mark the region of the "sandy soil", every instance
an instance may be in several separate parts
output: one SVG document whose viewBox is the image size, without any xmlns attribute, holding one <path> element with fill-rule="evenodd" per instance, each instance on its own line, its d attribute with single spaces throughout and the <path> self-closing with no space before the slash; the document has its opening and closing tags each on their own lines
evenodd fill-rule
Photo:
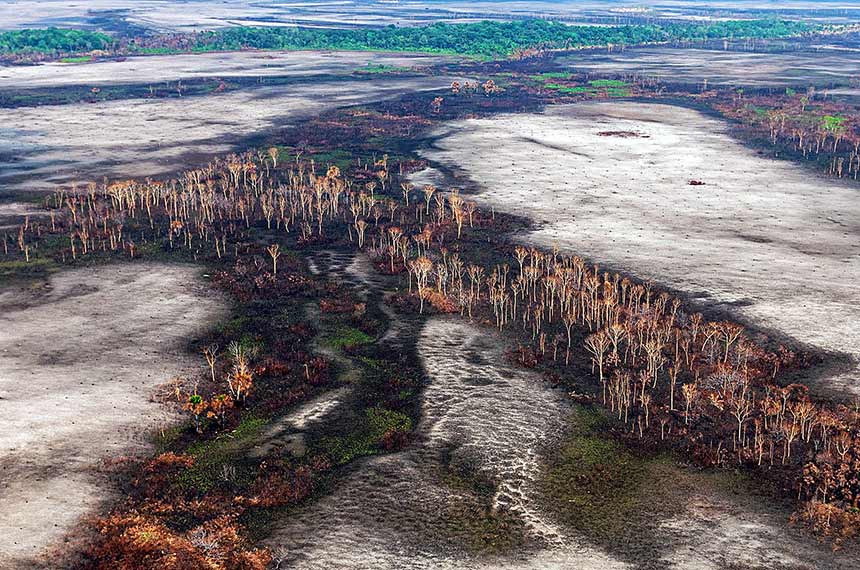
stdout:
<svg viewBox="0 0 860 570">
<path fill-rule="evenodd" d="M 405 92 L 437 89 L 449 86 L 453 78 L 440 76 L 364 81 L 332 81 L 278 87 L 266 86 L 206 96 L 165 99 L 134 99 L 92 104 L 42 106 L 36 108 L 0 109 L 0 190 L 54 190 L 59 185 L 95 180 L 166 175 L 207 161 L 214 155 L 244 148 L 241 141 L 289 125 L 290 121 L 316 114 L 335 107 L 359 104 L 395 97 Z"/>
<path fill-rule="evenodd" d="M 199 78 L 266 77 L 280 77 L 348 74 L 370 65 L 402 67 L 420 67 L 454 60 L 454 58 L 419 54 L 390 54 L 377 52 L 309 51 L 285 52 L 251 52 L 212 53 L 179 55 L 134 57 L 121 61 L 108 60 L 82 64 L 62 63 L 56 62 L 30 66 L 0 66 L 0 86 L 4 89 L 23 89 L 85 85 L 152 84 L 158 87 L 158 83 Z"/>
<path fill-rule="evenodd" d="M 627 567 L 590 547 L 581 540 L 566 536 L 534 506 L 534 483 L 541 469 L 537 450 L 559 435 L 564 423 L 566 404 L 564 394 L 544 387 L 534 373 L 499 364 L 503 359 L 500 345 L 478 329 L 456 318 L 434 318 L 425 325 L 419 340 L 420 354 L 430 380 L 423 397 L 421 421 L 417 427 L 419 441 L 405 452 L 362 460 L 332 493 L 284 518 L 266 543 L 283 556 L 288 567 L 300 569 L 373 568 L 378 570 L 408 568 L 422 569 L 567 568 L 573 560 L 582 570 Z M 445 483 L 442 474 L 447 465 L 472 469 L 501 484 L 492 505 L 509 511 L 522 520 L 535 546 L 530 552 L 501 557 L 482 557 L 468 552 L 468 533 L 459 528 L 463 509 L 475 508 L 473 496 Z"/>
<path fill-rule="evenodd" d="M 161 31 L 184 31 L 242 25 L 300 25 L 326 27 L 400 25 L 418 25 L 435 21 L 460 22 L 530 16 L 562 19 L 569 22 L 577 22 L 589 17 L 624 18 L 631 14 L 630 9 L 641 15 L 646 7 L 648 16 L 698 20 L 710 18 L 796 16 L 795 10 L 831 10 L 826 15 L 829 20 L 844 21 L 856 20 L 857 5 L 845 0 L 787 0 L 777 3 L 763 3 L 757 0 L 648 0 L 450 0 L 446 1 L 418 0 L 395 2 L 388 0 L 292 0 L 284 3 L 271 0 L 134 0 L 4 0 L 0 5 L 0 30 L 28 27 L 77 26 L 122 29 L 126 23 Z M 806 17 L 822 17 L 821 13 L 812 12 Z"/>
<path fill-rule="evenodd" d="M 156 387 L 179 375 L 199 371 L 201 363 L 183 348 L 204 327 L 225 313 L 224 301 L 201 283 L 197 268 L 176 265 L 134 264 L 70 270 L 53 277 L 39 290 L 6 289 L 0 293 L 0 408 L 4 428 L 0 433 L 0 566 L 5 569 L 32 569 L 32 559 L 75 527 L 79 518 L 94 509 L 113 492 L 97 469 L 101 461 L 148 451 L 146 432 L 174 423 L 177 418 L 149 399 Z"/>
<path fill-rule="evenodd" d="M 671 485 L 681 508 L 676 516 L 651 522 L 652 539 L 636 536 L 619 532 L 619 552 L 637 552 L 635 564 L 599 549 L 556 521 L 541 508 L 536 485 L 543 468 L 542 450 L 551 448 L 564 432 L 570 408 L 567 396 L 548 387 L 538 374 L 505 364 L 498 336 L 455 317 L 433 317 L 425 324 L 418 339 L 419 353 L 430 381 L 423 394 L 421 421 L 416 428 L 417 441 L 404 452 L 361 460 L 331 493 L 283 517 L 266 543 L 282 560 L 282 568 L 317 569 L 559 570 L 564 569 L 607 570 L 637 567 L 694 570 L 721 570 L 739 563 L 763 570 L 851 569 L 857 560 L 836 556 L 797 529 L 787 529 L 787 512 L 775 512 L 757 498 L 728 496 L 695 474 L 684 474 L 681 481 L 649 481 L 653 485 Z M 505 554 L 481 554 L 469 549 L 470 531 L 464 529 L 465 513 L 481 508 L 467 491 L 451 485 L 445 474 L 465 468 L 499 485 L 491 507 L 522 522 L 528 545 Z M 339 391 L 298 410 L 285 423 L 322 421 L 343 394 Z"/>
<path fill-rule="evenodd" d="M 0 4 L 0 30 L 48 26 L 121 27 L 123 22 L 160 31 L 186 31 L 244 25 L 269 26 L 299 25 L 323 27 L 402 25 L 417 25 L 439 20 L 454 22 L 474 21 L 486 17 L 507 18 L 512 13 L 525 14 L 536 13 L 567 15 L 586 6 L 600 7 L 600 2 L 564 2 L 561 7 L 550 2 L 470 2 L 466 1 L 444 2 L 420 1 L 398 4 L 383 0 L 297 0 L 282 2 L 251 0 L 235 0 L 228 2 L 213 0 L 90 0 L 86 2 L 68 2 L 64 0 L 7 0 Z"/>
<path fill-rule="evenodd" d="M 849 370 L 813 384 L 822 393 L 851 397 L 860 395 L 857 359 L 860 355 L 860 207 L 858 188 L 824 178 L 796 164 L 763 158 L 729 137 L 724 123 L 692 110 L 662 105 L 621 102 L 555 107 L 542 114 L 511 115 L 452 123 L 437 133 L 441 138 L 424 156 L 454 168 L 479 185 L 479 203 L 532 218 L 538 227 L 520 239 L 547 247 L 554 245 L 643 278 L 658 281 L 815 347 L 845 353 L 854 359 Z M 636 131 L 649 138 L 599 137 L 601 131 Z M 704 186 L 687 185 L 692 178 L 706 182 Z"/>
<path fill-rule="evenodd" d="M 784 86 L 806 87 L 811 84 L 822 85 L 847 84 L 849 79 L 860 72 L 860 60 L 855 53 L 825 49 L 814 51 L 775 54 L 697 49 L 647 48 L 643 49 L 628 49 L 622 52 L 577 54 L 558 58 L 558 63 L 576 71 L 610 74 L 628 74 L 674 82 L 681 81 L 700 84 L 706 79 L 709 85 L 733 85 L 759 87 Z"/>
<path fill-rule="evenodd" d="M 826 90 L 824 94 L 838 100 L 856 104 L 860 103 L 860 88 L 841 88 Z"/>
</svg>

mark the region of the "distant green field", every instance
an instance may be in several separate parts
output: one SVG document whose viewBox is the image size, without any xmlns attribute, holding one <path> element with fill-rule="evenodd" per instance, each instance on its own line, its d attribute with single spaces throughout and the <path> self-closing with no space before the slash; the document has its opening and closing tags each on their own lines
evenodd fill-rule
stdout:
<svg viewBox="0 0 860 570">
<path fill-rule="evenodd" d="M 89 56 L 80 56 L 76 57 L 68 57 L 60 59 L 60 63 L 85 63 L 90 61 L 93 59 Z"/>
<path fill-rule="evenodd" d="M 543 87 L 563 94 L 578 95 L 605 95 L 611 97 L 627 97 L 631 96 L 632 92 L 630 85 L 622 81 L 614 80 L 593 80 L 586 86 L 568 86 L 556 83 L 545 83 Z"/>
</svg>

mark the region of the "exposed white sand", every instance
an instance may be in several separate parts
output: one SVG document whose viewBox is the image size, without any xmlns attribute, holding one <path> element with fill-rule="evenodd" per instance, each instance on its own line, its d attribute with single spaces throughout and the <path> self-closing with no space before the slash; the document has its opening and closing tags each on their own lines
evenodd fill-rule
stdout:
<svg viewBox="0 0 860 570">
<path fill-rule="evenodd" d="M 534 484 L 540 470 L 538 450 L 560 435 L 569 406 L 563 393 L 549 389 L 535 373 L 505 364 L 501 346 L 492 335 L 455 317 L 428 320 L 419 339 L 419 352 L 430 381 L 423 394 L 421 420 L 416 429 L 418 441 L 406 451 L 365 460 L 328 495 L 285 516 L 266 543 L 277 553 L 282 553 L 291 569 L 350 569 L 399 570 L 404 568 L 449 570 L 460 569 L 549 569 L 576 568 L 586 570 L 626 568 L 626 564 L 612 559 L 578 538 L 561 532 L 535 505 Z M 525 523 L 528 534 L 539 548 L 491 559 L 471 554 L 457 518 L 464 508 L 475 508 L 474 498 L 445 483 L 442 474 L 446 459 L 455 470 L 467 466 L 499 484 L 499 492 L 493 499 L 494 507 L 508 510 Z"/>
<path fill-rule="evenodd" d="M 108 16 L 159 31 L 185 31 L 241 25 L 280 26 L 301 25 L 323 27 L 403 25 L 418 25 L 436 21 L 461 22 L 518 17 L 562 18 L 571 23 L 590 16 L 619 17 L 624 24 L 632 7 L 638 15 L 680 18 L 689 20 L 720 19 L 759 16 L 777 16 L 789 9 L 841 9 L 840 13 L 829 14 L 829 20 L 851 20 L 852 13 L 856 15 L 857 5 L 845 0 L 787 0 L 765 3 L 758 0 L 517 0 L 294 0 L 287 1 L 262 0 L 6 0 L 0 4 L 0 30 L 29 27 L 62 26 L 92 26 L 100 24 L 99 17 Z"/>
<path fill-rule="evenodd" d="M 185 352 L 186 343 L 225 311 L 223 300 L 200 283 L 198 269 L 179 265 L 130 264 L 70 270 L 52 277 L 47 286 L 36 292 L 8 288 L 0 292 L 0 416 L 3 422 L 0 437 L 0 568 L 32 568 L 32 559 L 75 527 L 80 517 L 94 509 L 114 492 L 96 469 L 101 461 L 148 451 L 145 433 L 176 422 L 177 417 L 150 399 L 155 389 L 177 375 L 201 372 L 201 361 Z"/>
<path fill-rule="evenodd" d="M 745 568 L 790 569 L 811 568 L 810 564 L 822 563 L 817 568 L 841 567 L 830 560 L 830 553 L 820 554 L 821 546 L 811 548 L 795 541 L 786 530 L 784 521 L 776 522 L 770 517 L 753 514 L 728 501 L 705 495 L 697 495 L 690 498 L 686 514 L 660 522 L 660 529 L 670 546 L 664 554 L 663 560 L 672 567 L 688 570 L 720 570 L 732 564 Z M 848 560 L 846 569 L 853 563 Z"/>
<path fill-rule="evenodd" d="M 75 85 L 140 84 L 163 88 L 159 83 L 200 78 L 211 78 L 293 76 L 308 76 L 348 74 L 371 65 L 389 66 L 410 68 L 426 66 L 455 59 L 451 57 L 416 54 L 397 54 L 374 52 L 316 51 L 273 52 L 244 51 L 238 52 L 132 57 L 121 61 L 107 60 L 80 64 L 55 62 L 29 66 L 0 66 L 0 89 L 21 89 L 55 87 Z"/>
<path fill-rule="evenodd" d="M 766 87 L 788 85 L 805 88 L 811 84 L 848 83 L 849 79 L 860 71 L 860 58 L 854 53 L 826 49 L 815 51 L 780 53 L 765 53 L 673 48 L 626 49 L 622 52 L 577 54 L 558 58 L 559 63 L 573 70 L 606 74 L 627 74 L 670 81 L 680 81 L 702 84 L 705 79 L 709 85 L 732 85 Z"/>
<path fill-rule="evenodd" d="M 186 31 L 227 27 L 239 25 L 341 27 L 346 26 L 418 25 L 442 19 L 447 22 L 475 21 L 484 18 L 505 18 L 512 14 L 569 14 L 591 6 L 599 7 L 600 2 L 583 3 L 577 0 L 557 3 L 513 1 L 499 2 L 488 1 L 476 2 L 463 1 L 445 2 L 424 1 L 394 2 L 387 0 L 295 0 L 287 2 L 268 0 L 58 0 L 6 0 L 0 6 L 0 30 L 30 27 L 98 25 L 97 17 L 102 14 L 124 19 L 133 24 L 160 31 Z M 109 10 L 115 11 L 112 15 L 104 12 Z"/>
<path fill-rule="evenodd" d="M 511 115 L 452 123 L 441 130 L 439 143 L 424 152 L 426 157 L 461 170 L 482 188 L 476 198 L 482 205 L 530 217 L 538 227 L 521 239 L 547 247 L 558 244 L 562 249 L 705 298 L 710 303 L 724 304 L 738 315 L 819 348 L 860 358 L 860 188 L 823 177 L 792 163 L 763 158 L 729 137 L 724 123 L 692 110 L 665 105 L 616 102 L 554 107 L 541 114 Z M 855 367 L 850 373 L 830 377 L 815 386 L 819 390 L 845 396 L 860 396 L 860 375 Z M 649 138 L 599 137 L 600 131 L 637 131 Z M 705 181 L 706 186 L 688 186 L 690 179 Z"/>
<path fill-rule="evenodd" d="M 166 99 L 133 99 L 93 104 L 59 105 L 14 109 L 0 109 L 0 190 L 53 190 L 59 185 L 103 179 L 154 177 L 173 173 L 208 161 L 212 156 L 235 150 L 245 138 L 289 126 L 290 122 L 337 107 L 366 103 L 399 96 L 405 92 L 437 89 L 449 86 L 453 78 L 440 76 L 366 81 L 333 81 L 278 87 L 260 87 L 204 96 Z"/>
<path fill-rule="evenodd" d="M 266 544 L 283 559 L 282 567 L 316 570 L 362 569 L 509 570 L 605 570 L 629 568 L 629 564 L 597 548 L 553 519 L 542 507 L 535 486 L 543 471 L 540 449 L 551 449 L 568 425 L 569 401 L 563 393 L 550 389 L 538 373 L 507 364 L 497 334 L 454 317 L 433 317 L 424 325 L 417 345 L 429 382 L 423 393 L 421 419 L 416 428 L 416 441 L 404 451 L 361 461 L 330 493 L 282 517 Z M 683 507 L 675 517 L 650 522 L 655 546 L 639 545 L 642 567 L 687 570 L 721 570 L 739 562 L 761 570 L 851 569 L 857 566 L 852 554 L 835 554 L 799 529 L 788 529 L 786 513 L 762 503 L 761 497 L 728 497 L 706 478 L 692 471 L 675 481 L 651 480 L 646 484 L 673 485 L 670 495 Z M 468 549 L 468 530 L 462 531 L 463 509 L 475 508 L 474 498 L 460 486 L 451 486 L 444 477 L 446 470 L 457 472 L 465 467 L 500 485 L 492 504 L 522 520 L 532 542 L 530 547 L 503 555 L 478 555 Z M 311 409 L 333 413 L 328 403 L 341 396 L 335 393 L 295 410 L 285 423 L 303 422 Z M 644 540 L 641 536 L 627 536 L 624 530 L 618 534 L 619 550 L 626 551 L 626 541 Z"/>
</svg>

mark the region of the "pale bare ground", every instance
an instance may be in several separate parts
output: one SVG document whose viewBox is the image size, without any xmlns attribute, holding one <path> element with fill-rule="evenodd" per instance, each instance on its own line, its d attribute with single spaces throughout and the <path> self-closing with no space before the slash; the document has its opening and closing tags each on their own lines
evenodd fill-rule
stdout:
<svg viewBox="0 0 860 570">
<path fill-rule="evenodd" d="M 282 517 L 266 542 L 289 568 L 314 570 L 357 569 L 392 570 L 409 569 L 466 570 L 558 569 L 575 567 L 584 570 L 623 569 L 629 566 L 598 550 L 579 537 L 565 534 L 536 507 L 535 483 L 541 468 L 538 450 L 561 436 L 568 407 L 564 394 L 543 384 L 536 373 L 505 364 L 500 343 L 479 328 L 457 318 L 440 317 L 429 320 L 420 333 L 417 349 L 430 382 L 423 391 L 420 420 L 416 428 L 417 441 L 405 451 L 363 460 L 327 495 Z M 507 511 L 522 522 L 530 547 L 498 556 L 482 556 L 471 550 L 470 533 L 479 532 L 464 527 L 464 522 L 484 508 L 471 493 L 445 483 L 445 470 L 465 470 L 498 483 L 498 491 L 491 499 L 493 509 Z M 294 421 L 303 421 L 305 410 L 297 410 Z"/>
<path fill-rule="evenodd" d="M 608 570 L 634 568 L 690 570 L 720 570 L 736 566 L 761 570 L 850 570 L 858 561 L 835 554 L 799 529 L 787 528 L 788 512 L 763 503 L 761 497 L 731 496 L 694 471 L 674 480 L 647 480 L 643 486 L 668 486 L 677 504 L 661 506 L 676 513 L 648 523 L 647 531 L 623 528 L 617 536 L 616 552 L 603 550 L 553 518 L 538 490 L 547 457 L 567 432 L 571 403 L 565 394 L 548 386 L 539 373 L 505 363 L 503 343 L 494 332 L 455 317 L 431 317 L 418 336 L 418 352 L 429 381 L 422 395 L 421 418 L 416 427 L 416 440 L 406 451 L 362 460 L 327 495 L 283 516 L 265 542 L 288 568 L 315 570 L 398 570 L 403 568 L 449 570 L 561 570 L 565 569 Z M 470 473 L 495 483 L 498 490 L 491 499 L 492 511 L 506 513 L 522 523 L 527 542 L 510 553 L 488 554 L 471 551 L 468 518 L 474 516 L 475 498 L 460 486 L 451 486 L 446 473 Z M 311 409 L 332 413 L 331 399 L 311 404 Z M 303 406 L 285 422 L 305 422 L 308 414 Z"/>
<path fill-rule="evenodd" d="M 826 49 L 781 53 L 764 53 L 663 47 L 659 48 L 634 48 L 612 53 L 597 52 L 561 57 L 557 59 L 558 63 L 575 71 L 608 74 L 619 74 L 658 79 L 671 82 L 687 82 L 702 85 L 705 79 L 709 85 L 732 85 L 756 87 L 792 86 L 805 89 L 809 85 L 847 84 L 850 78 L 860 72 L 860 60 L 855 53 Z"/>
<path fill-rule="evenodd" d="M 123 22 L 163 32 L 171 32 L 221 28 L 241 25 L 334 27 L 355 26 L 419 25 L 441 20 L 451 23 L 475 21 L 486 18 L 507 19 L 512 15 L 569 15 L 586 7 L 606 7 L 607 2 L 530 2 L 518 1 L 496 2 L 491 1 L 471 2 L 465 0 L 449 2 L 422 1 L 399 3 L 382 0 L 296 0 L 288 2 L 269 0 L 235 0 L 228 2 L 213 0 L 89 0 L 85 2 L 69 2 L 65 0 L 5 0 L 0 6 L 0 30 L 32 27 L 59 26 L 100 27 L 104 17 L 114 20 L 113 25 Z"/>
<path fill-rule="evenodd" d="M 160 177 L 203 164 L 214 156 L 245 148 L 241 143 L 250 137 L 288 126 L 299 120 L 334 108 L 362 104 L 396 97 L 408 92 L 439 89 L 451 85 L 452 77 L 437 76 L 357 81 L 322 81 L 318 83 L 247 89 L 203 96 L 166 99 L 133 99 L 90 104 L 59 105 L 0 110 L 0 192 L 28 190 L 51 191 L 60 185 L 83 184 L 91 180 Z"/>
<path fill-rule="evenodd" d="M 4 0 L 0 5 L 0 30 L 50 26 L 122 29 L 124 23 L 164 32 L 186 31 L 221 28 L 239 25 L 337 27 L 351 26 L 420 25 L 441 20 L 449 23 L 472 22 L 487 19 L 507 20 L 512 18 L 535 17 L 563 19 L 568 23 L 587 22 L 590 17 L 602 17 L 608 22 L 626 23 L 625 18 L 635 15 L 657 18 L 664 17 L 692 20 L 790 16 L 798 17 L 794 10 L 831 10 L 826 16 L 813 12 L 804 14 L 805 18 L 840 21 L 856 20 L 857 5 L 843 0 L 789 0 L 769 4 L 754 0 L 732 0 L 723 2 L 708 0 L 681 0 L 643 3 L 637 0 L 455 0 L 446 1 L 426 0 L 395 2 L 388 0 L 295 0 L 287 2 L 268 0 L 93 0 L 74 2 L 63 0 Z"/>
<path fill-rule="evenodd" d="M 15 89 L 49 88 L 84 85 L 150 84 L 161 89 L 159 83 L 203 78 L 268 77 L 281 77 L 349 74 L 371 65 L 401 67 L 405 68 L 422 67 L 455 60 L 457 58 L 422 54 L 401 54 L 377 52 L 322 51 L 243 51 L 211 53 L 129 57 L 123 60 L 105 60 L 88 63 L 66 63 L 54 62 L 28 66 L 0 66 L 0 89 Z"/>
<path fill-rule="evenodd" d="M 729 137 L 725 123 L 692 110 L 667 105 L 626 102 L 598 102 L 550 108 L 544 113 L 503 116 L 452 123 L 436 133 L 442 138 L 422 154 L 431 160 L 455 168 L 479 186 L 476 198 L 481 205 L 529 217 L 537 226 L 519 239 L 545 247 L 560 246 L 563 250 L 669 286 L 813 347 L 851 356 L 849 370 L 813 382 L 814 390 L 841 398 L 860 396 L 860 377 L 857 367 L 860 345 L 860 209 L 857 187 L 820 176 L 791 162 L 767 159 Z M 605 131 L 634 131 L 643 138 L 599 136 Z M 693 179 L 707 183 L 703 186 L 687 185 Z"/>
<path fill-rule="evenodd" d="M 147 263 L 73 269 L 57 274 L 39 289 L 6 288 L 0 294 L 0 415 L 3 419 L 0 446 L 0 568 L 31 569 L 47 547 L 52 549 L 65 534 L 75 529 L 79 519 L 113 496 L 113 489 L 98 469 L 102 461 L 143 453 L 151 449 L 146 434 L 179 421 L 175 413 L 150 399 L 157 387 L 177 376 L 198 373 L 203 368 L 198 358 L 186 352 L 187 343 L 227 312 L 224 299 L 207 288 L 196 267 Z"/>
</svg>

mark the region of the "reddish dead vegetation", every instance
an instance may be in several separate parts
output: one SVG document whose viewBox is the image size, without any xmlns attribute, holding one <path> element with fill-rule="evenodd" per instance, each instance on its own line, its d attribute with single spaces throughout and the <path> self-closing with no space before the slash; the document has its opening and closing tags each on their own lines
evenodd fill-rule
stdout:
<svg viewBox="0 0 860 570">
<path fill-rule="evenodd" d="M 330 298 L 326 298 L 319 301 L 321 311 L 325 313 L 349 313 L 354 311 L 356 307 L 354 302 L 350 299 Z"/>
<path fill-rule="evenodd" d="M 807 159 L 826 159 L 828 175 L 856 179 L 860 176 L 860 116 L 854 106 L 819 97 L 813 87 L 805 93 L 795 93 L 790 90 L 782 94 L 749 94 L 739 91 L 723 96 L 713 103 L 714 108 L 726 116 L 738 121 L 774 145 L 780 146 Z"/>
<path fill-rule="evenodd" d="M 254 548 L 239 521 L 248 509 L 270 509 L 296 504 L 309 496 L 320 473 L 330 470 L 331 463 L 323 456 L 295 465 L 262 462 L 249 485 L 238 487 L 229 472 L 212 488 L 201 492 L 195 483 L 183 482 L 198 461 L 192 456 L 167 451 L 143 463 L 122 461 L 112 467 L 119 481 L 126 481 L 126 501 L 107 516 L 93 518 L 88 526 L 93 532 L 81 537 L 86 542 L 71 556 L 79 558 L 76 567 L 96 570 L 145 568 L 249 570 L 266 568 L 272 558 L 266 550 Z M 187 433 L 180 436 L 192 443 L 198 438 L 208 438 L 214 432 L 226 432 L 239 426 L 240 410 L 253 409 L 255 414 L 272 414 L 311 395 L 315 387 L 329 382 L 329 362 L 301 350 L 313 333 L 304 321 L 289 326 L 286 334 L 279 334 L 268 355 L 261 355 L 253 348 L 230 342 L 223 351 L 213 343 L 201 351 L 209 368 L 203 378 L 173 382 L 163 391 L 161 401 L 178 403 L 192 418 L 199 436 Z M 267 267 L 254 261 L 247 252 L 228 269 L 216 275 L 216 281 L 239 298 L 255 300 L 293 294 L 296 281 L 304 284 L 303 289 L 317 290 L 318 286 L 301 275 L 287 275 L 285 269 L 295 271 L 297 266 L 285 265 L 277 278 L 265 275 Z"/>
<path fill-rule="evenodd" d="M 50 225 L 27 223 L 19 231 L 19 251 L 45 234 L 68 235 L 71 258 L 101 250 L 135 252 L 126 227 L 150 228 L 164 246 L 216 257 L 238 256 L 231 275 L 218 277 L 238 297 L 298 293 L 305 283 L 275 274 L 276 270 L 238 245 L 252 225 L 295 236 L 300 244 L 340 237 L 367 252 L 382 271 L 405 274 L 413 304 L 470 318 L 486 316 L 499 330 L 515 330 L 528 339 L 516 356 L 523 365 L 534 366 L 549 359 L 562 371 L 570 364 L 571 352 L 590 355 L 597 388 L 596 397 L 634 437 L 683 448 L 704 465 L 741 465 L 773 475 L 802 500 L 796 519 L 839 541 L 855 533 L 860 485 L 860 420 L 856 409 L 813 402 L 804 386 L 779 386 L 775 379 L 783 368 L 804 366 L 803 360 L 783 347 L 767 350 L 766 339 L 753 338 L 733 322 L 708 322 L 700 314 L 687 312 L 678 298 L 588 264 L 579 257 L 517 247 L 500 263 L 489 266 L 468 263 L 464 257 L 482 252 L 460 251 L 462 233 L 477 235 L 492 223 L 455 191 L 444 193 L 429 185 L 417 191 L 407 183 L 395 187 L 386 156 L 346 180 L 336 166 L 321 174 L 310 164 L 276 165 L 276 159 L 261 153 L 232 156 L 169 183 L 134 182 L 92 187 L 84 194 L 58 192 Z M 353 112 L 353 119 L 374 124 L 353 127 L 358 131 L 399 132 L 412 118 Z M 227 376 L 234 379 L 252 370 L 233 355 Z M 231 385 L 231 398 L 241 403 L 250 388 L 236 392 Z M 312 382 L 317 369 L 306 363 L 307 381 Z"/>
<path fill-rule="evenodd" d="M 272 559 L 266 551 L 252 548 L 240 534 L 233 516 L 222 516 L 211 520 L 184 533 L 174 531 L 167 527 L 159 517 L 129 512 L 112 515 L 97 522 L 99 538 L 89 556 L 98 561 L 91 567 L 115 570 L 139 570 L 143 568 L 158 568 L 168 570 L 198 570 L 202 569 L 221 570 L 265 570 Z"/>
<path fill-rule="evenodd" d="M 107 516 L 93 520 L 91 524 L 98 534 L 83 554 L 82 567 L 100 570 L 138 570 L 144 568 L 167 568 L 173 570 L 264 570 L 271 561 L 271 555 L 264 549 L 255 548 L 245 536 L 238 519 L 247 508 L 276 508 L 298 503 L 311 495 L 318 474 L 330 469 L 331 465 L 327 458 L 319 457 L 306 464 L 292 469 L 268 464 L 259 471 L 248 496 L 234 496 L 225 492 L 212 492 L 201 498 L 180 490 L 173 484 L 175 475 L 193 465 L 193 458 L 166 452 L 145 464 L 139 477 L 134 478 L 128 504 Z M 185 529 L 182 520 L 203 520 Z"/>
<path fill-rule="evenodd" d="M 253 546 L 238 520 L 249 509 L 271 509 L 299 503 L 311 494 L 318 476 L 332 467 L 327 457 L 315 457 L 304 463 L 289 465 L 282 462 L 261 463 L 248 487 L 236 487 L 229 472 L 215 487 L 201 492 L 194 484 L 182 483 L 183 477 L 193 472 L 197 459 L 189 455 L 165 452 L 143 463 L 120 462 L 114 468 L 127 483 L 125 503 L 106 516 L 93 518 L 88 525 L 94 532 L 76 555 L 80 558 L 76 567 L 96 570 L 148 568 L 234 570 L 261 570 L 268 567 L 271 557 L 267 551 Z M 259 359 L 254 351 L 230 344 L 224 354 L 210 344 L 202 353 L 210 366 L 209 377 L 194 384 L 193 394 L 186 392 L 187 382 L 174 384 L 171 389 L 192 417 L 198 432 L 206 436 L 209 432 L 235 428 L 239 421 L 238 409 L 252 406 L 256 413 L 273 413 L 310 395 L 312 388 L 328 382 L 328 362 L 300 351 L 301 343 L 312 336 L 304 322 L 289 327 L 296 339 L 280 338 L 271 355 Z M 221 276 L 233 287 L 256 288 L 256 278 L 242 271 Z M 231 391 L 229 396 L 218 392 L 225 388 Z M 243 386 L 238 380 L 238 376 L 247 379 Z M 258 401 L 251 397 L 259 392 Z"/>
<path fill-rule="evenodd" d="M 107 516 L 94 518 L 89 525 L 97 534 L 83 550 L 78 566 L 83 568 L 133 570 L 144 568 L 165 568 L 179 570 L 188 570 L 204 568 L 216 570 L 261 570 L 267 567 L 270 557 L 266 551 L 253 548 L 243 536 L 236 520 L 239 512 L 227 497 L 208 497 L 201 500 L 185 496 L 173 483 L 177 475 L 194 465 L 193 457 L 168 452 L 157 456 L 137 469 L 138 475 L 131 480 L 131 487 L 127 504 Z M 171 519 L 180 519 L 188 515 L 200 523 L 183 530 L 180 525 L 170 524 Z"/>
</svg>

